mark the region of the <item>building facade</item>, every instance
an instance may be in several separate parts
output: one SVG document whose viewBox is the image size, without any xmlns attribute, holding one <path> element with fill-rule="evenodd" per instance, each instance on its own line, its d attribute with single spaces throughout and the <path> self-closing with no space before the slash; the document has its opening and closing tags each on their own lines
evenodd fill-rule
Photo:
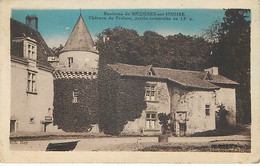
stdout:
<svg viewBox="0 0 260 166">
<path fill-rule="evenodd" d="M 112 82 L 119 85 L 123 81 L 125 82 L 133 80 L 144 80 L 146 84 L 144 90 L 144 100 L 147 106 L 142 112 L 140 118 L 127 122 L 121 134 L 134 135 L 150 135 L 161 134 L 161 126 L 158 119 L 158 114 L 163 113 L 170 114 L 173 120 L 172 121 L 174 128 L 174 135 L 181 136 L 190 135 L 199 132 L 216 129 L 216 113 L 219 109 L 218 106 L 223 103 L 229 112 L 228 117 L 229 124 L 236 124 L 236 112 L 235 89 L 237 83 L 223 76 L 219 75 L 216 67 L 208 69 L 204 71 L 192 71 L 171 69 L 148 66 L 141 66 L 122 64 L 110 64 L 106 66 L 105 71 L 111 73 L 102 74 L 102 76 L 113 74 L 114 76 Z M 116 95 L 122 94 L 124 92 L 120 92 Z"/>
<path fill-rule="evenodd" d="M 50 50 L 41 35 L 37 30 L 38 26 L 38 19 L 34 16 L 27 16 L 26 21 L 27 25 L 12 19 L 11 20 L 11 69 L 11 105 L 10 128 L 10 132 L 47 132 L 57 130 L 52 124 L 53 119 L 52 115 L 53 109 L 53 77 L 52 75 L 53 69 L 47 61 L 47 56 L 52 54 Z"/>
</svg>

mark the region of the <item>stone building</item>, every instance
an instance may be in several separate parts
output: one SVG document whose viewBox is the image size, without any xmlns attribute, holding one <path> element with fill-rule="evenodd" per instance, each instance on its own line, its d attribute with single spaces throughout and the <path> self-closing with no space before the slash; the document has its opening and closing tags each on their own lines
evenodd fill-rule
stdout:
<svg viewBox="0 0 260 166">
<path fill-rule="evenodd" d="M 120 82 L 129 82 L 132 80 L 144 80 L 146 84 L 144 91 L 144 99 L 147 105 L 146 109 L 143 110 L 140 118 L 128 122 L 124 127 L 124 129 L 120 134 L 148 135 L 161 134 L 161 127 L 158 120 L 158 113 L 171 113 L 175 128 L 174 131 L 177 136 L 181 136 L 190 135 L 197 132 L 201 132 L 216 129 L 216 123 L 215 114 L 218 109 L 217 106 L 223 103 L 229 112 L 228 118 L 229 124 L 236 124 L 236 112 L 235 89 L 238 83 L 218 74 L 218 67 L 209 68 L 204 71 L 193 71 L 172 69 L 149 66 L 140 66 L 117 63 L 119 64 L 110 64 L 104 67 L 103 77 L 109 77 L 114 79 L 107 78 L 107 86 L 114 85 L 120 87 Z M 124 92 L 119 92 L 119 90 L 115 96 L 124 94 Z"/>
<path fill-rule="evenodd" d="M 65 131 L 88 131 L 89 126 L 83 126 L 88 120 L 93 119 L 91 123 L 95 123 L 93 118 L 97 109 L 97 105 L 98 101 L 97 96 L 98 96 L 96 79 L 98 74 L 98 63 L 99 57 L 98 52 L 95 48 L 94 42 L 82 17 L 81 13 L 64 47 L 59 53 L 59 57 L 50 57 L 49 60 L 52 64 L 55 69 L 54 74 L 54 122 L 57 126 Z"/>
<path fill-rule="evenodd" d="M 26 16 L 26 25 L 13 19 L 10 20 L 11 26 L 10 25 L 11 35 L 11 107 L 10 128 L 10 132 L 40 132 L 53 131 L 56 129 L 52 124 L 53 116 L 52 118 L 53 104 L 53 77 L 52 75 L 53 69 L 47 61 L 47 56 L 51 55 L 52 53 L 45 42 L 38 30 L 38 18 L 35 16 Z"/>
</svg>

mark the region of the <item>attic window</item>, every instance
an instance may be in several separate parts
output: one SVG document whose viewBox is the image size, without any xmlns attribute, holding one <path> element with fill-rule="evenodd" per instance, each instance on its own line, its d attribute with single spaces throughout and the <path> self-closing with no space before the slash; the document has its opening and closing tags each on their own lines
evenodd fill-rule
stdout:
<svg viewBox="0 0 260 166">
<path fill-rule="evenodd" d="M 150 68 L 147 73 L 147 75 L 151 76 L 155 75 L 152 69 L 153 68 Z"/>
<path fill-rule="evenodd" d="M 152 71 L 148 71 L 147 75 L 153 75 Z"/>
</svg>

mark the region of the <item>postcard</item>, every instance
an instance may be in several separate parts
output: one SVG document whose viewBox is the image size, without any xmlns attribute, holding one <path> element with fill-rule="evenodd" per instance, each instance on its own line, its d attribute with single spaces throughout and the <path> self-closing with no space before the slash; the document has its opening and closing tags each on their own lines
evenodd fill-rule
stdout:
<svg viewBox="0 0 260 166">
<path fill-rule="evenodd" d="M 1 80 L 1 135 L 0 158 L 3 163 L 201 163 L 259 163 L 259 145 L 258 141 L 259 131 L 259 92 L 258 54 L 259 32 L 259 6 L 257 1 L 213 1 L 211 5 L 205 1 L 130 1 L 126 2 L 112 1 L 41 1 L 8 1 L 2 0 L 1 5 Z"/>
</svg>

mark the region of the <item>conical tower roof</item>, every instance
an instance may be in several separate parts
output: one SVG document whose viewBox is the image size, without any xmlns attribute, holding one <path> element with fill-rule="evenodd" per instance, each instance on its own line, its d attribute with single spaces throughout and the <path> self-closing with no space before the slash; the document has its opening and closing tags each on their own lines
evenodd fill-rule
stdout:
<svg viewBox="0 0 260 166">
<path fill-rule="evenodd" d="M 78 21 L 74 27 L 72 32 L 64 47 L 61 51 L 61 52 L 70 51 L 80 51 L 93 52 L 97 52 L 94 48 L 94 43 L 92 38 L 82 17 L 80 14 Z"/>
</svg>

